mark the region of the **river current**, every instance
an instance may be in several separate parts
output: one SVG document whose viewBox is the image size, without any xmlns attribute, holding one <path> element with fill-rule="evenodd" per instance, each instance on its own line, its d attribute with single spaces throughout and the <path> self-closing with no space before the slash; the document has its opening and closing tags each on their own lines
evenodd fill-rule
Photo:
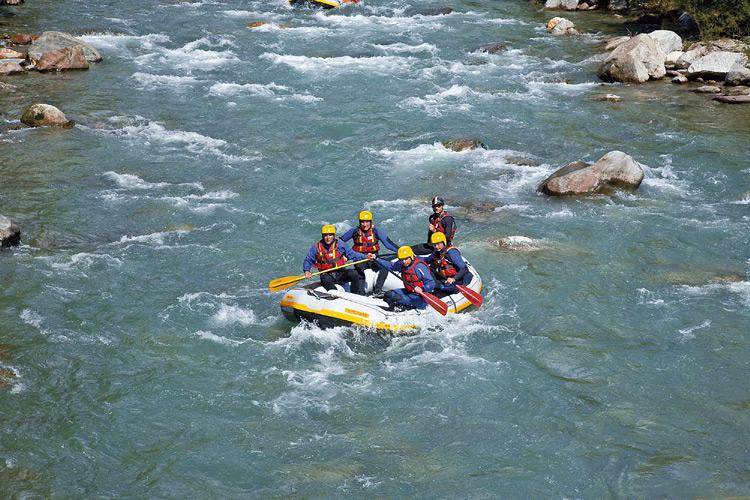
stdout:
<svg viewBox="0 0 750 500">
<path fill-rule="evenodd" d="M 552 38 L 543 27 L 551 15 L 521 1 L 419 3 L 414 0 L 369 0 L 331 12 L 289 8 L 282 0 L 159 2 L 29 0 L 4 19 L 6 31 L 60 30 L 79 33 L 105 57 L 88 71 L 6 78 L 20 90 L 0 96 L 2 119 L 14 122 L 33 101 L 54 104 L 77 122 L 73 130 L 29 129 L 0 134 L 0 212 L 20 223 L 23 246 L 0 254 L 0 368 L 15 374 L 0 389 L 0 496 L 91 497 L 469 497 L 551 498 L 750 496 L 749 306 L 750 118 L 747 108 L 726 106 L 667 82 L 604 86 L 596 77 L 596 45 L 619 27 L 611 16 L 592 13 L 566 15 L 587 32 L 579 37 Z M 483 308 L 426 326 L 412 336 L 386 337 L 359 330 L 290 323 L 279 313 L 280 294 L 267 292 L 268 280 L 301 272 L 302 257 L 326 222 L 346 230 L 366 208 L 398 244 L 423 240 L 431 196 L 443 195 L 458 224 L 457 243 L 485 280 Z M 623 150 L 642 164 L 647 176 L 638 191 L 558 200 L 535 192 L 539 181 L 573 160 L 594 161 L 610 150 Z M 457 153 L 444 149 L 440 141 L 458 137 L 479 137 L 489 149 Z M 540 248 L 532 252 L 501 249 L 496 240 L 510 236 L 532 237 Z M 504 41 L 509 48 L 494 55 L 477 52 L 479 45 Z M 604 92 L 622 96 L 618 103 L 592 100 Z M 452 6 L 449 14 L 426 15 L 424 8 Z"/>
</svg>

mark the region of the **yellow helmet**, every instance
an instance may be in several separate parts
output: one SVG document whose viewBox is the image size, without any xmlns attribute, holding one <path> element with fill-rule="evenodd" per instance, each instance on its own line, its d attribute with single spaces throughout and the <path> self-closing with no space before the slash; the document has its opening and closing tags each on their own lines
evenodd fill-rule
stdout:
<svg viewBox="0 0 750 500">
<path fill-rule="evenodd" d="M 447 245 L 447 242 L 445 234 L 441 232 L 436 232 L 431 235 L 431 241 L 430 239 L 431 244 L 435 244 L 440 242 Z"/>
<path fill-rule="evenodd" d="M 359 214 L 359 220 L 362 221 L 371 221 L 373 220 L 373 216 L 371 212 L 364 210 L 366 211 L 361 211 Z"/>
<path fill-rule="evenodd" d="M 400 259 L 410 258 L 414 258 L 415 256 L 414 252 L 410 246 L 403 246 L 398 249 L 397 256 Z"/>
<path fill-rule="evenodd" d="M 321 230 L 321 235 L 331 234 L 335 235 L 336 234 L 336 230 L 334 226 L 332 225 L 324 225 Z"/>
</svg>

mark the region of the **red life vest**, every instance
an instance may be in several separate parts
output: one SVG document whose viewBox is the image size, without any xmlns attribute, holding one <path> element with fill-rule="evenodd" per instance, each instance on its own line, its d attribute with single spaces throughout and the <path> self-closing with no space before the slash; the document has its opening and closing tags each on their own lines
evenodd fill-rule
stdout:
<svg viewBox="0 0 750 500">
<path fill-rule="evenodd" d="M 434 232 L 441 232 L 445 234 L 448 243 L 452 242 L 456 230 L 455 219 L 449 234 L 443 224 L 443 218 L 450 215 L 444 209 L 440 215 L 434 214 L 430 215 L 429 220 L 430 224 L 435 225 L 435 230 L 430 234 L 434 234 Z"/>
<path fill-rule="evenodd" d="M 375 235 L 374 225 L 371 225 L 370 231 L 364 232 L 359 226 L 353 237 L 353 251 L 365 254 L 373 253 L 377 254 L 380 248 L 376 234 Z"/>
<path fill-rule="evenodd" d="M 424 264 L 424 261 L 415 256 L 412 260 L 412 264 L 405 268 L 402 267 L 401 274 L 402 280 L 403 278 L 405 288 L 408 292 L 412 292 L 417 287 L 424 287 L 423 281 L 421 280 L 416 272 L 416 265 L 420 263 Z"/>
<path fill-rule="evenodd" d="M 316 250 L 317 250 L 315 266 L 319 271 L 322 271 L 337 267 L 345 264 L 347 260 L 345 256 L 338 251 L 338 240 L 335 240 L 331 245 L 330 250 L 326 250 L 322 241 L 318 241 Z"/>
<path fill-rule="evenodd" d="M 432 261 L 435 274 L 442 278 L 447 278 L 455 276 L 458 272 L 457 268 L 450 259 L 447 258 L 447 252 L 456 247 L 450 246 L 445 248 L 443 252 L 434 252 Z"/>
</svg>

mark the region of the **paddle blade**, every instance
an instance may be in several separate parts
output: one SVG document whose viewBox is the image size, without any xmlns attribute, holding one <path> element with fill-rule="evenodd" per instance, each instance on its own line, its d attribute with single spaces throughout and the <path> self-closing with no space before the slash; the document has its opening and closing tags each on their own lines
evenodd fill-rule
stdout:
<svg viewBox="0 0 750 500">
<path fill-rule="evenodd" d="M 303 274 L 302 276 L 288 276 L 275 279 L 270 281 L 268 285 L 269 290 L 273 292 L 285 289 L 297 283 L 305 278 Z"/>
<path fill-rule="evenodd" d="M 434 309 L 444 316 L 448 313 L 448 305 L 433 295 L 425 292 L 422 292 L 418 294 Z"/>
<path fill-rule="evenodd" d="M 469 302 L 479 309 L 483 303 L 483 298 L 481 294 L 468 287 L 464 285 L 456 285 L 457 288 Z"/>
</svg>

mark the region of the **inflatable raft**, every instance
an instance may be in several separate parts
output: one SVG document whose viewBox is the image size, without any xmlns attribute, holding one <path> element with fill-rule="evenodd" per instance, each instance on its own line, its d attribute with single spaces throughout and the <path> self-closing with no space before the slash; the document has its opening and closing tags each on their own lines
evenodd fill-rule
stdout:
<svg viewBox="0 0 750 500">
<path fill-rule="evenodd" d="M 307 6 L 318 7 L 326 9 L 332 9 L 340 7 L 346 3 L 345 1 L 331 0 L 289 0 L 289 4 L 297 6 Z"/>
<path fill-rule="evenodd" d="M 322 328 L 338 326 L 359 326 L 392 333 L 406 332 L 432 322 L 446 321 L 429 306 L 424 310 L 409 309 L 403 310 L 391 309 L 381 296 L 351 294 L 338 284 L 336 290 L 327 291 L 317 282 L 305 285 L 287 290 L 280 302 L 281 310 L 288 319 L 297 322 L 303 320 L 315 322 Z M 448 315 L 465 311 L 473 305 L 460 293 L 444 296 L 434 294 L 448 305 Z M 475 269 L 465 261 L 474 278 L 467 286 L 478 293 L 482 291 L 482 281 Z M 403 287 L 403 283 L 390 273 L 383 287 L 384 291 Z M 366 293 L 370 294 L 377 276 L 376 272 L 369 269 L 365 271 Z"/>
</svg>

